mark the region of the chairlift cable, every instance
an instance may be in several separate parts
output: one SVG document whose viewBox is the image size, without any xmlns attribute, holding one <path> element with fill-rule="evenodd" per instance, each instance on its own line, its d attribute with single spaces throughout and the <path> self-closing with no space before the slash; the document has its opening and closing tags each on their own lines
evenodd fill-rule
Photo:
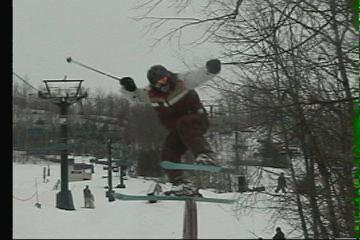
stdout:
<svg viewBox="0 0 360 240">
<path fill-rule="evenodd" d="M 12 73 L 26 84 L 37 91 L 38 93 L 39 91 L 39 90 L 26 81 L 26 80 L 14 72 Z"/>
</svg>

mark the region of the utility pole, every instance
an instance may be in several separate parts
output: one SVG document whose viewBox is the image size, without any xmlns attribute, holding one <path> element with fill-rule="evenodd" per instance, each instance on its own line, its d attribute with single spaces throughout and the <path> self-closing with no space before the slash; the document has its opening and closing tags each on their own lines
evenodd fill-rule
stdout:
<svg viewBox="0 0 360 240">
<path fill-rule="evenodd" d="M 125 165 L 121 165 L 119 166 L 120 176 L 120 183 L 115 187 L 118 188 L 124 188 L 126 187 L 124 183 L 124 179 L 126 168 L 126 166 Z"/>
<path fill-rule="evenodd" d="M 56 198 L 56 207 L 60 209 L 69 210 L 75 210 L 74 206 L 71 192 L 68 187 L 68 146 L 67 142 L 68 134 L 67 124 L 68 110 L 69 106 L 82 99 L 87 97 L 87 93 L 81 91 L 81 84 L 83 80 L 66 80 L 66 78 L 61 80 L 44 80 L 46 91 L 39 91 L 38 95 L 40 98 L 48 100 L 52 103 L 58 106 L 60 111 L 60 141 L 59 141 L 61 148 L 60 147 L 61 159 L 61 191 L 57 193 Z M 68 84 L 73 86 L 66 88 Z M 60 84 L 63 87 L 59 87 Z"/>
<path fill-rule="evenodd" d="M 240 162 L 239 155 L 239 140 L 238 131 L 235 131 L 235 163 L 236 169 L 239 169 L 239 160 Z"/>
<path fill-rule="evenodd" d="M 111 144 L 112 144 L 111 138 L 109 138 L 107 142 L 108 158 L 108 191 L 106 193 L 106 197 L 107 197 L 109 202 L 111 202 L 115 200 L 115 198 L 113 196 L 114 191 L 112 189 L 112 167 L 113 169 L 112 162 L 112 148 Z"/>
<path fill-rule="evenodd" d="M 118 188 L 126 188 L 125 184 L 124 183 L 124 178 L 126 175 L 126 169 L 132 165 L 131 161 L 129 161 L 129 150 L 130 152 L 129 145 L 128 145 L 124 143 L 123 142 L 122 149 L 120 156 L 120 159 L 118 159 L 117 164 L 118 168 L 119 166 L 120 178 L 120 183 L 115 187 Z"/>
</svg>

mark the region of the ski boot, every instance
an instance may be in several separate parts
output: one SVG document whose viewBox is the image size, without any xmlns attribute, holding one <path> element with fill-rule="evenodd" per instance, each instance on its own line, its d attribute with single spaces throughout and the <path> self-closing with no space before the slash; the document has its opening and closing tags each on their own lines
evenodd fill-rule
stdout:
<svg viewBox="0 0 360 240">
<path fill-rule="evenodd" d="M 207 165 L 218 166 L 216 154 L 212 152 L 208 152 L 210 153 L 202 153 L 197 156 L 194 162 L 194 164 L 200 164 Z"/>
<path fill-rule="evenodd" d="M 169 196 L 186 196 L 197 197 L 201 197 L 203 196 L 199 193 L 199 189 L 196 187 L 194 185 L 190 180 L 182 179 L 181 179 L 172 183 L 172 186 L 170 190 L 164 192 L 164 195 Z"/>
</svg>

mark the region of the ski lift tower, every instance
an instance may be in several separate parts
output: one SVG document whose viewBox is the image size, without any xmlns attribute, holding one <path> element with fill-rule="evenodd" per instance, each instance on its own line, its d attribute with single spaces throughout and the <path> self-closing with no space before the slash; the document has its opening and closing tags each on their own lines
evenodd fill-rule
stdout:
<svg viewBox="0 0 360 240">
<path fill-rule="evenodd" d="M 65 78 L 61 80 L 42 80 L 45 84 L 45 91 L 39 91 L 38 94 L 39 98 L 45 99 L 58 106 L 60 111 L 60 140 L 59 149 L 61 153 L 61 191 L 57 193 L 56 198 L 56 207 L 60 209 L 69 210 L 75 210 L 74 206 L 71 192 L 68 188 L 68 156 L 67 133 L 67 122 L 68 110 L 69 106 L 77 102 L 83 98 L 87 98 L 87 92 L 84 92 L 81 86 L 83 80 L 67 80 L 65 75 Z"/>
</svg>

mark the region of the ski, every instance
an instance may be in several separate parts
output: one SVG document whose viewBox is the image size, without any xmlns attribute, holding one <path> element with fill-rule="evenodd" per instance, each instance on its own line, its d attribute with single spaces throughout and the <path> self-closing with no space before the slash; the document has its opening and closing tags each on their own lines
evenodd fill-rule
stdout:
<svg viewBox="0 0 360 240">
<path fill-rule="evenodd" d="M 135 195 L 120 193 L 113 193 L 114 198 L 121 200 L 153 200 L 151 201 L 158 200 L 177 201 L 192 200 L 202 202 L 222 203 L 227 204 L 231 204 L 235 202 L 237 200 L 231 199 L 215 198 L 201 197 L 181 196 L 176 196 L 156 195 Z"/>
<path fill-rule="evenodd" d="M 182 170 L 199 171 L 203 171 L 217 173 L 222 172 L 229 173 L 238 174 L 240 173 L 239 170 L 229 168 L 225 168 L 221 166 L 206 165 L 200 164 L 177 163 L 176 163 L 168 161 L 162 161 L 161 163 L 160 161 L 160 165 L 163 169 L 174 170 Z"/>
<path fill-rule="evenodd" d="M 160 166 L 165 169 L 174 170 L 187 170 L 200 171 L 204 171 L 216 173 L 221 172 L 236 174 L 240 174 L 239 170 L 234 169 L 232 168 L 228 168 L 220 166 L 207 165 L 201 164 L 177 163 L 168 161 L 162 161 L 161 163 L 160 161 Z M 259 161 L 240 161 L 238 164 L 241 166 L 258 166 L 276 168 L 287 168 L 288 166 L 276 164 L 272 164 L 266 163 Z"/>
</svg>

